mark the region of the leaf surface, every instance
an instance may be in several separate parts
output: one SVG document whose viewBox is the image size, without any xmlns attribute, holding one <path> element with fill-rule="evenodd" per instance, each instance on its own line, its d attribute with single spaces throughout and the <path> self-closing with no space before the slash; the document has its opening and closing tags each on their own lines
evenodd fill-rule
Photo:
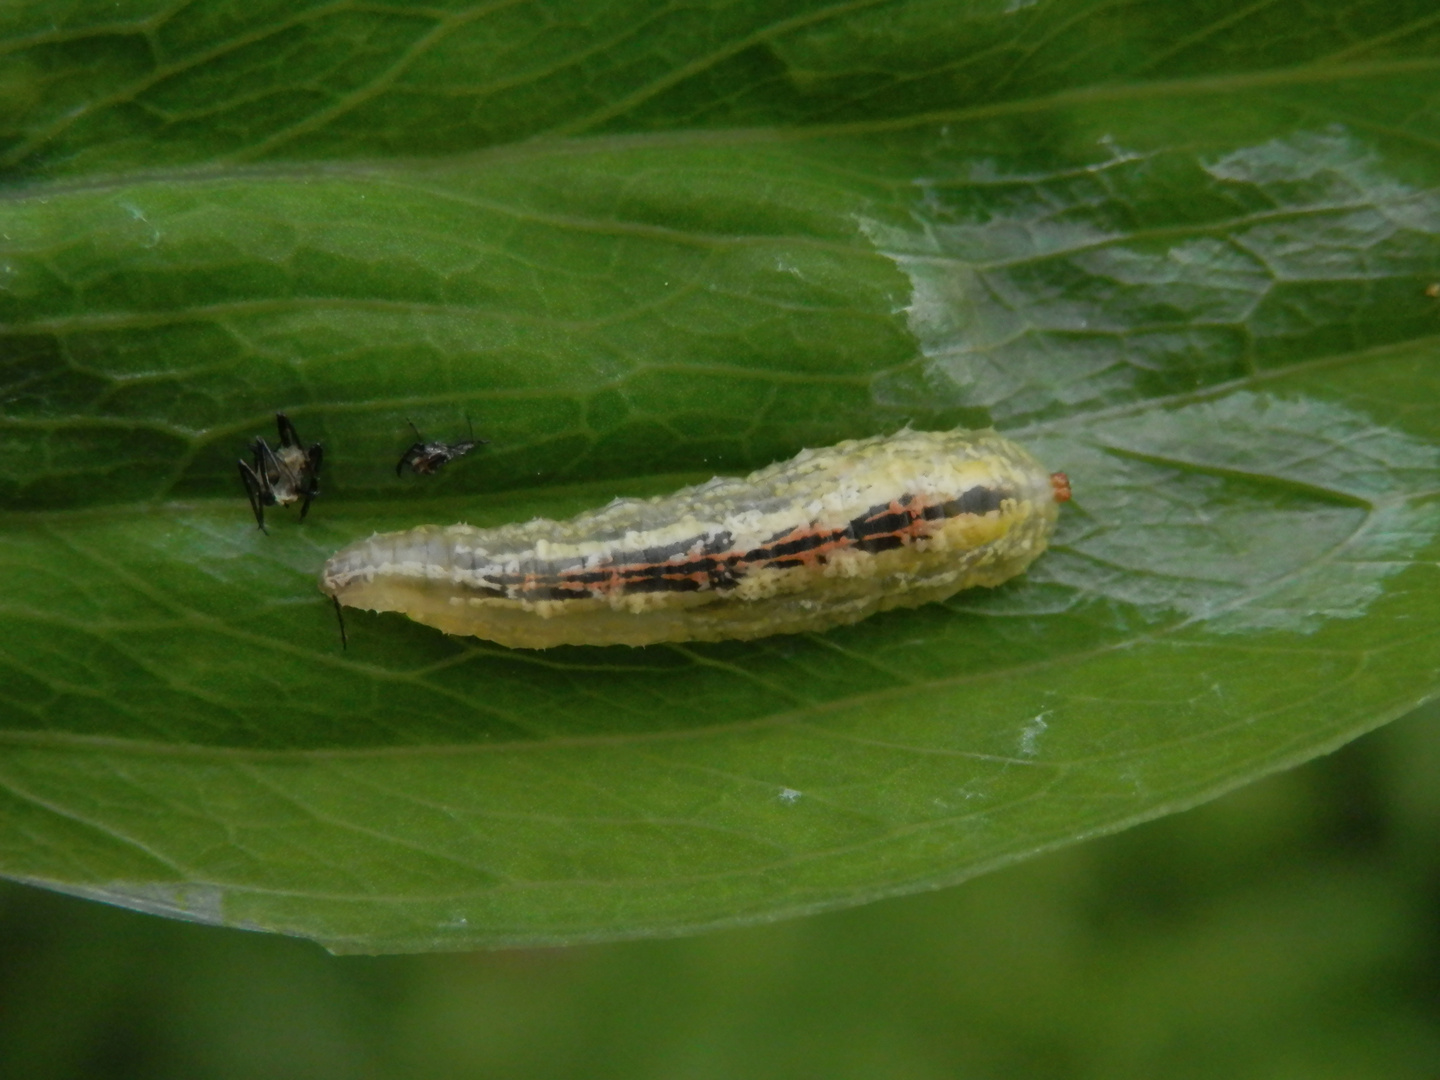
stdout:
<svg viewBox="0 0 1440 1080">
<path fill-rule="evenodd" d="M 1302 7 L 1091 3 L 613 4 L 390 7 L 200 3 L 175 10 L 134 0 L 98 16 L 93 5 L 12 4 L 0 29 L 0 633 L 0 871 L 12 877 L 189 918 L 303 935 L 346 950 L 435 949 L 672 933 L 813 910 L 935 884 L 1182 807 L 1332 748 L 1426 700 L 1440 673 L 1440 424 L 1434 408 L 1440 307 L 1440 129 L 1433 93 L 1440 23 L 1424 5 L 1337 5 L 1322 25 Z M 352 615 L 345 652 L 314 578 L 329 552 L 374 530 L 565 516 L 621 495 L 647 495 L 905 425 L 996 426 L 1071 476 L 1076 491 L 1052 550 L 1020 581 L 828 633 L 741 643 L 515 652 L 386 616 Z M 256 531 L 234 463 L 282 410 L 326 452 L 321 494 L 303 525 L 279 509 Z M 412 421 L 430 438 L 464 438 L 468 418 L 489 444 L 430 479 L 394 476 Z"/>
</svg>

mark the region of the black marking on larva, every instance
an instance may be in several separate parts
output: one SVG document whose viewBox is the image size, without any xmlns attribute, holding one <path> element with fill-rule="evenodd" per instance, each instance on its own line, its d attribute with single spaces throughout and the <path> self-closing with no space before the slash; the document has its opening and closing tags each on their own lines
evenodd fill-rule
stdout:
<svg viewBox="0 0 1440 1080">
<path fill-rule="evenodd" d="M 614 576 L 616 570 L 612 568 L 575 573 L 563 570 L 559 572 L 566 582 L 586 586 L 603 583 Z"/>
<path fill-rule="evenodd" d="M 1004 500 L 1014 498 L 1013 493 L 1001 489 L 976 486 L 963 493 L 958 499 L 945 504 L 945 512 L 947 517 L 965 514 L 983 515 L 1000 509 Z"/>
<path fill-rule="evenodd" d="M 692 592 L 699 591 L 704 587 L 700 581 L 688 576 L 679 577 L 648 577 L 626 583 L 624 591 L 628 593 L 675 592 Z"/>
<path fill-rule="evenodd" d="M 733 543 L 733 534 L 727 530 L 721 530 L 710 536 L 702 550 L 704 555 L 723 555 L 731 550 Z"/>
<path fill-rule="evenodd" d="M 704 567 L 711 588 L 723 592 L 735 588 L 743 576 L 743 570 L 736 569 L 741 560 L 740 556 L 734 555 L 721 562 L 709 560 L 710 565 Z"/>
<path fill-rule="evenodd" d="M 852 521 L 849 526 L 854 536 L 854 546 L 867 553 L 875 553 L 900 547 L 906 543 L 906 537 L 900 534 L 909 531 L 915 520 L 915 516 L 907 512 L 888 512 L 874 513 L 875 509 L 883 510 L 887 508 L 872 508 L 871 514 L 865 518 Z"/>
<path fill-rule="evenodd" d="M 773 544 L 746 554 L 745 561 L 752 561 L 768 558 L 778 559 L 800 554 L 835 541 L 837 537 L 844 534 L 846 530 L 806 534 L 791 540 Z"/>
<path fill-rule="evenodd" d="M 854 546 L 858 549 L 869 554 L 875 554 L 904 547 L 907 542 L 905 537 L 893 533 L 871 537 L 856 542 Z"/>
<path fill-rule="evenodd" d="M 926 520 L 936 520 L 968 514 L 982 515 L 1000 509 L 1003 502 L 1014 497 L 1012 492 L 1002 489 L 977 486 L 968 490 L 956 499 L 926 507 L 922 514 Z"/>
<path fill-rule="evenodd" d="M 498 598 L 506 598 L 511 594 L 508 589 L 498 585 L 475 583 L 466 583 L 466 587 L 471 591 L 486 596 Z M 487 578 L 485 582 L 491 580 Z"/>
<path fill-rule="evenodd" d="M 872 554 L 904 547 L 927 531 L 915 525 L 963 515 L 979 515 L 996 511 L 1014 494 L 1002 489 L 976 486 L 942 504 L 922 505 L 910 494 L 873 506 L 838 529 L 806 531 L 814 526 L 800 526 L 775 533 L 764 545 L 741 553 L 730 551 L 734 536 L 727 530 L 630 552 L 615 552 L 599 568 L 583 559 L 548 563 L 530 559 L 523 573 L 489 573 L 484 576 L 495 587 L 475 590 L 517 599 L 554 600 L 590 598 L 611 593 L 695 592 L 710 589 L 728 592 L 751 570 L 796 568 L 811 562 L 825 563 L 828 548 L 853 548 Z"/>
<path fill-rule="evenodd" d="M 638 559 L 646 563 L 660 564 L 665 563 L 677 556 L 690 554 L 700 542 L 698 538 L 693 538 L 688 540 L 680 541 L 665 545 L 646 548 L 637 553 Z"/>
</svg>

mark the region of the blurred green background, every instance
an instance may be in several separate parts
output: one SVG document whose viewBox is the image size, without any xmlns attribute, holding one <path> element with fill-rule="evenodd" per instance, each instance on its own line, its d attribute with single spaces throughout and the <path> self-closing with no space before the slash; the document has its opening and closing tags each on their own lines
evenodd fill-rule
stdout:
<svg viewBox="0 0 1440 1080">
<path fill-rule="evenodd" d="M 1432 706 L 1303 768 L 1273 776 L 1201 808 L 1012 867 L 955 888 L 781 924 L 683 939 L 572 948 L 408 957 L 331 957 L 309 943 L 167 921 L 12 885 L 0 890 L 0 1059 L 5 1077 L 45 1078 L 754 1077 L 890 1078 L 1025 1077 L 1430 1078 L 1440 1073 L 1440 950 L 1436 932 L 1440 879 L 1440 708 Z"/>
</svg>

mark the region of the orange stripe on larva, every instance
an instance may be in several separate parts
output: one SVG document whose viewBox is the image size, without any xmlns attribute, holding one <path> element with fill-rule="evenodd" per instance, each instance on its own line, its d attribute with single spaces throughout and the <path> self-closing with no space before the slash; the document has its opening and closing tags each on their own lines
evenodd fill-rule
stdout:
<svg viewBox="0 0 1440 1080">
<path fill-rule="evenodd" d="M 890 608 L 940 600 L 965 587 L 997 585 L 1021 572 L 1043 551 L 1069 488 L 1063 474 L 1049 474 L 1021 448 L 991 431 L 906 432 L 813 450 L 740 479 L 717 479 L 657 500 L 622 500 L 562 523 L 543 519 L 491 529 L 431 526 L 375 536 L 337 552 L 322 572 L 321 589 L 344 605 L 403 613 L 450 633 L 472 634 L 517 647 L 746 638 L 823 629 Z"/>
</svg>

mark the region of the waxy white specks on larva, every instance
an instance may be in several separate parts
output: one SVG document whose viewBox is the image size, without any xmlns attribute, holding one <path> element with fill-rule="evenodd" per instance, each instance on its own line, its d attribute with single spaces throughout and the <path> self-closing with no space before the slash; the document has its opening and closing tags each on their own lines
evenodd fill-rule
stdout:
<svg viewBox="0 0 1440 1080">
<path fill-rule="evenodd" d="M 740 639 L 823 629 L 859 620 L 881 610 L 938 601 L 971 586 L 995 586 L 1024 571 L 1044 550 L 1069 489 L 1064 474 L 1049 474 L 1021 447 L 991 431 L 905 432 L 841 443 L 760 470 L 743 479 L 721 478 L 652 500 L 623 499 L 561 523 L 544 519 L 487 529 L 460 524 L 378 534 L 340 550 L 324 566 L 320 589 L 341 604 L 379 611 L 397 611 L 448 633 L 480 636 L 511 647 L 542 648 L 563 644 L 640 645 L 669 641 Z"/>
</svg>

